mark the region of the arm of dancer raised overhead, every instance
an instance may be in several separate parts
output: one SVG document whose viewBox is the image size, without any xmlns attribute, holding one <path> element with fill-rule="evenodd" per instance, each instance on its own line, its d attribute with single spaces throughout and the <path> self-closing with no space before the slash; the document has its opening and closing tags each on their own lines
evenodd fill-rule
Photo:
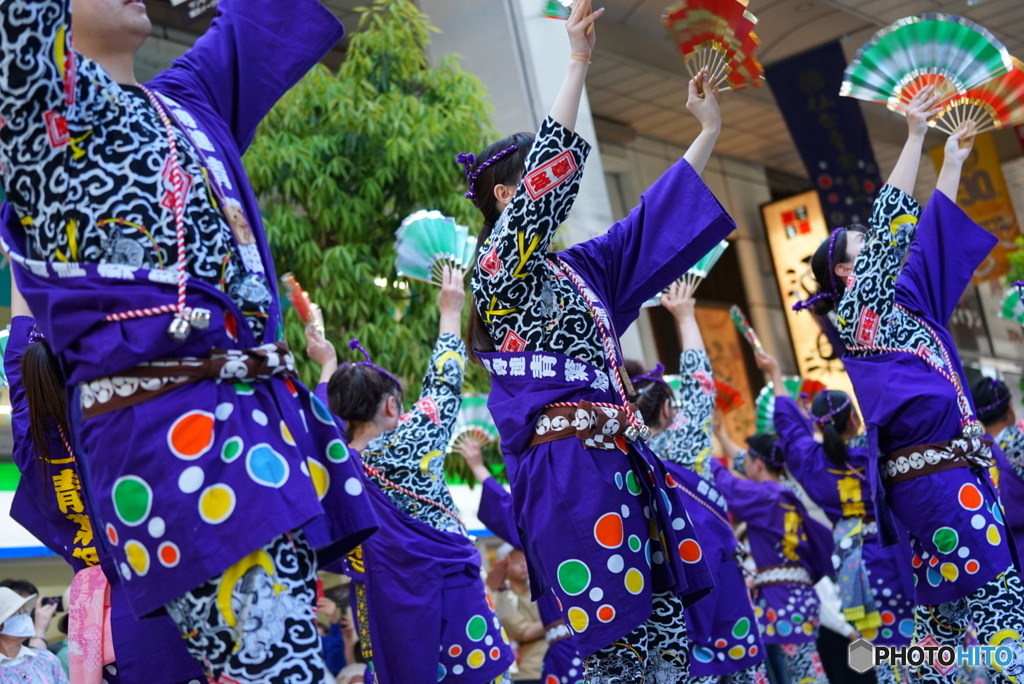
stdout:
<svg viewBox="0 0 1024 684">
<path fill-rule="evenodd" d="M 150 83 L 151 87 L 184 104 L 199 101 L 211 107 L 229 125 L 240 152 L 244 152 L 252 140 L 258 125 L 278 100 L 333 48 L 345 34 L 341 22 L 318 0 L 290 0 L 286 3 L 276 0 L 221 0 L 211 26 L 189 51 Z"/>
<path fill-rule="evenodd" d="M 623 332 L 637 317 L 642 304 L 668 286 L 735 229 L 735 223 L 699 176 L 707 161 L 721 128 L 720 111 L 713 91 L 706 87 L 704 99 L 698 96 L 695 82 L 690 80 L 687 107 L 700 123 L 703 130 L 686 154 L 641 195 L 640 202 L 627 217 L 613 225 L 607 233 L 568 248 L 561 256 L 582 274 L 591 285 L 603 283 L 602 299 L 610 306 L 615 328 Z M 703 72 L 697 77 L 707 79 Z"/>
<path fill-rule="evenodd" d="M 439 319 L 439 335 L 422 382 L 421 398 L 432 397 L 435 401 L 444 403 L 441 407 L 441 423 L 451 432 L 461 404 L 461 395 L 465 374 L 466 348 L 461 336 L 461 321 L 465 298 L 464 272 L 444 266 L 441 287 L 438 297 Z"/>
<path fill-rule="evenodd" d="M 802 414 L 798 405 L 788 394 L 777 360 L 772 356 L 763 352 L 756 352 L 755 357 L 756 363 L 772 383 L 775 400 L 773 416 L 774 426 L 782 445 L 787 467 L 798 481 L 803 474 L 813 467 L 813 455 L 818 445 L 814 438 L 814 428 L 810 420 Z"/>
<path fill-rule="evenodd" d="M 680 417 L 667 429 L 679 432 L 675 439 L 669 440 L 669 449 L 662 457 L 673 462 L 693 469 L 700 474 L 711 476 L 707 464 L 712 455 L 712 421 L 715 408 L 716 387 L 709 357 L 705 351 L 702 337 L 695 313 L 695 301 L 692 288 L 685 283 L 675 282 L 661 299 L 661 304 L 674 316 L 679 330 L 683 348 L 680 358 Z"/>
<path fill-rule="evenodd" d="M 935 192 L 922 215 L 915 240 L 896 286 L 898 303 L 912 311 L 927 314 L 943 325 L 948 321 L 975 272 L 998 241 L 995 236 L 979 226 L 956 205 L 956 195 L 963 165 L 971 152 L 975 130 L 965 126 L 949 137 L 944 149 L 945 155 Z"/>
</svg>

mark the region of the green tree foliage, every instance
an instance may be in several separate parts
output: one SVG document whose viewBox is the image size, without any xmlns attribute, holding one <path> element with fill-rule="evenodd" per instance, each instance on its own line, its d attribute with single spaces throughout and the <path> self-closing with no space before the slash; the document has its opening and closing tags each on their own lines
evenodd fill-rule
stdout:
<svg viewBox="0 0 1024 684">
<path fill-rule="evenodd" d="M 436 209 L 468 226 L 479 226 L 478 213 L 464 197 L 465 183 L 462 167 L 454 163 L 458 152 L 481 150 L 492 137 L 488 97 L 479 79 L 461 70 L 454 56 L 448 56 L 432 69 L 425 54 L 430 32 L 436 31 L 411 0 L 375 0 L 372 6 L 360 9 L 359 29 L 351 39 L 346 60 L 336 74 L 320 64 L 276 106 L 263 123 L 246 159 L 247 170 L 261 201 L 279 274 L 290 270 L 323 310 L 329 339 L 335 343 L 342 361 L 354 358 L 345 343 L 357 336 L 378 363 L 404 379 L 407 397 L 416 397 L 437 333 L 436 287 L 397 278 L 394 267 L 394 233 L 405 216 L 422 208 Z M 286 338 L 295 350 L 304 382 L 316 382 L 316 371 L 302 352 L 305 347 L 301 323 L 293 310 L 286 314 Z M 484 390 L 483 372 L 473 369 L 470 384 Z"/>
</svg>

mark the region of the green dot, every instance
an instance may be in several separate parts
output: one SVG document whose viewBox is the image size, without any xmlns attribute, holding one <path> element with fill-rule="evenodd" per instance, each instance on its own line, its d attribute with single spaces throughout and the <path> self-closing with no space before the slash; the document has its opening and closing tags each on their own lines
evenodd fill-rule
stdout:
<svg viewBox="0 0 1024 684">
<path fill-rule="evenodd" d="M 339 463 L 343 462 L 349 458 L 349 454 L 348 449 L 342 441 L 338 440 L 334 440 L 328 445 L 327 456 L 331 461 Z"/>
<path fill-rule="evenodd" d="M 886 628 L 882 630 L 882 636 L 885 638 L 891 638 L 893 633 L 891 629 Z"/>
<path fill-rule="evenodd" d="M 634 495 L 639 495 L 641 492 L 640 484 L 635 472 L 631 470 L 626 474 L 626 485 L 629 492 Z"/>
<path fill-rule="evenodd" d="M 484 617 L 476 614 L 467 624 L 466 632 L 469 639 L 475 642 L 483 639 L 486 634 L 487 628 L 487 623 Z"/>
<path fill-rule="evenodd" d="M 794 624 L 798 624 L 802 623 L 804 618 L 801 614 L 797 613 L 792 615 L 790 619 Z"/>
<path fill-rule="evenodd" d="M 641 541 L 637 535 L 631 535 L 628 539 L 628 545 L 631 550 L 635 552 L 639 551 L 641 547 Z"/>
<path fill-rule="evenodd" d="M 254 389 L 251 384 L 239 381 L 234 381 L 231 383 L 237 394 L 242 395 L 254 395 Z"/>
<path fill-rule="evenodd" d="M 748 618 L 742 617 L 736 623 L 732 631 L 732 635 L 736 638 L 742 638 L 746 637 L 750 629 L 750 622 Z"/>
<path fill-rule="evenodd" d="M 941 527 L 934 532 L 933 537 L 933 542 L 938 552 L 945 554 L 949 553 L 957 547 L 959 542 L 958 533 L 953 528 L 947 527 Z"/>
<path fill-rule="evenodd" d="M 571 596 L 579 595 L 588 588 L 591 580 L 591 574 L 589 569 L 586 564 L 578 560 L 573 559 L 562 562 L 557 569 L 557 577 L 560 586 L 565 593 Z"/>
<path fill-rule="evenodd" d="M 221 459 L 228 464 L 238 458 L 242 451 L 244 446 L 243 440 L 239 437 L 235 436 L 226 441 L 222 449 Z"/>
<path fill-rule="evenodd" d="M 146 482 L 137 476 L 125 476 L 118 479 L 115 483 L 112 490 L 112 498 L 116 513 L 123 523 L 130 526 L 134 526 L 143 522 L 149 515 L 152 504 L 152 490 Z"/>
</svg>

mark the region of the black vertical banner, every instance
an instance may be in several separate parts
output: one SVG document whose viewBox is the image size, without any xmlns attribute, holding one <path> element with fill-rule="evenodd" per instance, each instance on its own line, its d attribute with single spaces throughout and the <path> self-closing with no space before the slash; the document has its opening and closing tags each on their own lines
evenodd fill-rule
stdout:
<svg viewBox="0 0 1024 684">
<path fill-rule="evenodd" d="M 218 4 L 218 0 L 170 0 L 171 4 L 176 10 L 183 25 L 187 26 L 195 22 L 212 13 Z"/>
<path fill-rule="evenodd" d="M 871 205 L 882 183 L 857 99 L 839 97 L 846 61 L 840 43 L 834 42 L 771 66 L 766 71 L 766 77 L 809 175 L 820 197 L 825 220 L 831 228 L 857 223 L 866 223 L 870 215 Z"/>
</svg>

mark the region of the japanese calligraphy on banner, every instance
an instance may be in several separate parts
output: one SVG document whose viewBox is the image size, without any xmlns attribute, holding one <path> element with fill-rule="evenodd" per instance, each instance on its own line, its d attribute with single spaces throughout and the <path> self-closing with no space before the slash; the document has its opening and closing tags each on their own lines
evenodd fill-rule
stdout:
<svg viewBox="0 0 1024 684">
<path fill-rule="evenodd" d="M 194 23 L 213 11 L 218 4 L 218 0 L 170 0 L 171 4 L 176 10 L 182 23 L 187 26 Z"/>
<path fill-rule="evenodd" d="M 976 137 L 973 149 L 963 168 L 956 202 L 974 221 L 997 237 L 999 242 L 975 273 L 974 284 L 1000 278 L 1009 272 L 1008 253 L 1017 249 L 1015 239 L 1021 235 L 1020 228 L 1003 172 L 992 134 L 984 133 Z M 929 151 L 937 172 L 941 168 L 944 156 L 943 148 L 939 146 Z"/>
<path fill-rule="evenodd" d="M 839 389 L 852 394 L 852 386 L 840 361 L 836 358 L 829 340 L 810 311 L 796 312 L 791 309 L 794 304 L 811 296 L 817 288 L 810 266 L 811 257 L 820 244 L 829 234 L 817 193 L 810 191 L 762 207 L 763 219 L 800 376 L 805 379 L 818 380 L 830 389 Z"/>
<path fill-rule="evenodd" d="M 881 180 L 858 101 L 839 96 L 846 61 L 840 43 L 835 42 L 773 65 L 766 70 L 766 77 L 809 175 L 819 193 L 826 223 L 833 228 L 867 221 L 874 198 L 881 186 Z"/>
</svg>

